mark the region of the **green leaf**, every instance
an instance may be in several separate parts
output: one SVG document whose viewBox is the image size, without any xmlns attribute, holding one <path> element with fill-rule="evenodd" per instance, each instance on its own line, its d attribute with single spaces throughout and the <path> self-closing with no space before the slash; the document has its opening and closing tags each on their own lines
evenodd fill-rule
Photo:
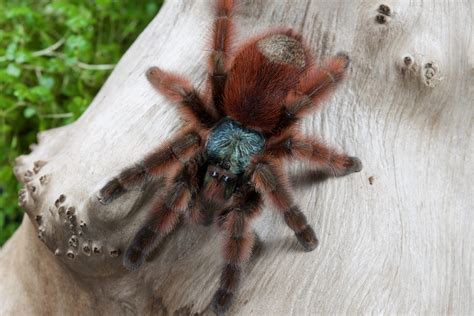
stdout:
<svg viewBox="0 0 474 316">
<path fill-rule="evenodd" d="M 33 117 L 36 113 L 36 109 L 32 107 L 28 107 L 24 109 L 23 114 L 25 118 L 29 118 Z"/>
<path fill-rule="evenodd" d="M 15 42 L 11 42 L 7 47 L 6 51 L 5 56 L 7 59 L 7 60 L 11 60 L 11 61 L 15 59 L 15 54 L 18 47 L 18 44 Z"/>
<path fill-rule="evenodd" d="M 55 81 L 54 77 L 45 75 L 46 76 L 42 76 L 39 80 L 40 85 L 44 87 L 50 89 L 54 87 Z"/>
<path fill-rule="evenodd" d="M 29 61 L 30 57 L 30 54 L 28 52 L 24 51 L 18 51 L 16 54 L 15 61 L 16 63 L 21 64 L 26 62 Z"/>
<path fill-rule="evenodd" d="M 77 14 L 70 17 L 66 22 L 66 24 L 73 32 L 77 32 L 88 27 L 92 24 L 93 24 L 93 20 L 91 12 L 84 8 L 81 8 Z"/>
<path fill-rule="evenodd" d="M 66 42 L 66 49 L 67 47 L 69 51 L 74 51 L 76 52 L 83 51 L 90 47 L 90 43 L 83 36 L 77 35 L 73 35 L 68 38 Z"/>
<path fill-rule="evenodd" d="M 9 64 L 6 70 L 6 73 L 14 77 L 19 77 L 21 74 L 21 69 L 16 65 L 12 63 L 10 64 Z"/>
<path fill-rule="evenodd" d="M 34 98 L 34 100 L 42 102 L 49 102 L 53 100 L 53 96 L 50 89 L 44 86 L 34 86 L 30 91 L 33 97 L 32 102 Z"/>
<path fill-rule="evenodd" d="M 151 3 L 147 3 L 146 8 L 146 14 L 151 17 L 153 17 L 156 13 L 158 9 L 159 5 L 155 2 L 149 2 Z"/>
<path fill-rule="evenodd" d="M 10 147 L 12 148 L 16 148 L 17 146 L 18 141 L 18 137 L 15 135 L 12 139 Z"/>
</svg>

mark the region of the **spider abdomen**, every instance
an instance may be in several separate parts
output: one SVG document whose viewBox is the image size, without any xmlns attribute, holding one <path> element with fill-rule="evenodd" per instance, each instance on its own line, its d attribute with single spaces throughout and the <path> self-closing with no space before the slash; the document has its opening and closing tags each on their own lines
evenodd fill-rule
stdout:
<svg viewBox="0 0 474 316">
<path fill-rule="evenodd" d="M 309 64 L 309 53 L 301 42 L 301 37 L 290 30 L 276 31 L 250 41 L 236 55 L 229 73 L 225 88 L 224 106 L 226 114 L 248 127 L 257 129 L 265 133 L 269 132 L 278 124 L 284 100 L 290 91 L 296 88 L 302 74 Z"/>
</svg>

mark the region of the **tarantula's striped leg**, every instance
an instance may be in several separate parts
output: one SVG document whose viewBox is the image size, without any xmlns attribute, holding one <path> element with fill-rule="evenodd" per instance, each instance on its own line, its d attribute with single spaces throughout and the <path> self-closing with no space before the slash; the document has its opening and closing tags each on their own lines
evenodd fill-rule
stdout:
<svg viewBox="0 0 474 316">
<path fill-rule="evenodd" d="M 249 260 L 256 237 L 250 224 L 251 220 L 260 213 L 262 202 L 261 195 L 253 189 L 251 189 L 237 198 L 240 201 L 226 213 L 225 217 L 219 223 L 224 235 L 224 257 L 225 263 L 221 275 L 219 288 L 216 292 L 213 298 L 212 305 L 216 313 L 220 314 L 226 311 L 231 304 L 234 295 L 238 287 L 244 264 Z"/>
<path fill-rule="evenodd" d="M 153 249 L 156 239 L 164 237 L 174 230 L 180 220 L 180 215 L 187 211 L 190 204 L 194 198 L 199 186 L 197 178 L 197 173 L 202 164 L 201 153 L 197 155 L 184 164 L 184 165 L 174 178 L 167 194 L 163 199 L 161 199 L 153 206 L 151 215 L 147 221 L 138 232 L 131 243 L 125 251 L 124 260 L 124 266 L 131 270 L 138 268 L 147 256 Z"/>
<path fill-rule="evenodd" d="M 323 144 L 322 143 L 312 139 L 295 136 L 291 133 L 288 133 L 277 139 L 269 141 L 265 149 L 265 153 L 277 159 L 287 158 L 286 159 L 295 157 L 304 160 L 308 160 L 319 169 L 322 169 L 327 176 L 332 176 L 336 177 L 343 176 L 362 170 L 362 163 L 359 158 L 341 154 Z"/>
<path fill-rule="evenodd" d="M 337 56 L 330 60 L 326 66 L 322 67 L 318 67 L 314 65 L 310 66 L 305 72 L 296 90 L 290 93 L 287 98 L 281 112 L 279 123 L 272 132 L 273 135 L 278 135 L 290 127 L 309 111 L 312 110 L 322 102 L 338 85 L 344 78 L 348 67 L 350 63 L 349 57 L 344 53 L 339 53 Z"/>
<path fill-rule="evenodd" d="M 214 110 L 208 107 L 199 92 L 184 78 L 178 75 L 164 71 L 157 67 L 151 67 L 147 72 L 147 77 L 150 83 L 160 92 L 171 101 L 179 105 L 179 109 L 184 118 L 208 128 L 212 127 L 217 122 L 218 117 Z"/>
<path fill-rule="evenodd" d="M 163 170 L 167 167 L 178 162 L 181 157 L 189 156 L 197 151 L 201 145 L 201 138 L 198 133 L 193 130 L 189 130 L 181 133 L 173 139 L 147 155 L 143 160 L 130 167 L 125 169 L 117 176 L 111 180 L 99 191 L 98 198 L 102 204 L 108 204 L 129 190 L 144 183 L 151 177 L 160 175 Z"/>
<path fill-rule="evenodd" d="M 294 232 L 299 242 L 306 251 L 312 251 L 317 247 L 318 241 L 312 228 L 307 222 L 305 215 L 300 211 L 299 207 L 295 204 L 286 180 L 287 176 L 283 171 L 279 171 L 278 167 L 273 163 L 263 159 L 254 162 L 251 172 L 251 179 L 258 191 L 265 194 L 269 197 L 273 204 L 283 217 L 286 223 Z"/>
<path fill-rule="evenodd" d="M 227 77 L 227 70 L 229 66 L 230 53 L 233 37 L 233 30 L 232 13 L 234 5 L 234 0 L 218 0 L 215 9 L 215 17 L 213 26 L 212 43 L 212 50 L 209 56 L 209 82 L 212 95 L 213 104 L 220 116 L 224 116 L 223 103 L 224 88 Z"/>
</svg>

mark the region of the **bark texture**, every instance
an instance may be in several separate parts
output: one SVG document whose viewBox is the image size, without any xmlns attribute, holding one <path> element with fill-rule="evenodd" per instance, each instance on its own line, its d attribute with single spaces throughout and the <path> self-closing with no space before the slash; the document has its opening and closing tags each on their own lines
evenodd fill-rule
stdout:
<svg viewBox="0 0 474 316">
<path fill-rule="evenodd" d="M 248 266 L 238 296 L 229 314 L 250 315 L 292 315 L 359 313 L 397 313 L 468 314 L 474 311 L 473 239 L 473 121 L 474 79 L 473 6 L 470 1 L 433 0 L 429 1 L 363 1 L 243 0 L 236 18 L 239 40 L 272 26 L 287 25 L 301 31 L 320 62 L 339 51 L 348 51 L 353 61 L 348 79 L 320 111 L 304 120 L 303 129 L 309 135 L 319 135 L 334 147 L 360 157 L 364 164 L 364 171 L 350 176 L 309 186 L 303 164 L 290 166 L 294 178 L 296 198 L 319 237 L 320 246 L 310 254 L 301 251 L 292 233 L 272 210 L 267 207 L 255 227 L 263 242 L 263 247 Z M 15 173 L 26 188 L 20 193 L 20 202 L 27 213 L 20 228 L 0 251 L 0 314 L 168 314 L 209 313 L 209 304 L 218 282 L 221 266 L 220 239 L 214 228 L 185 226 L 164 241 L 152 259 L 136 272 L 128 272 L 122 266 L 122 252 L 146 216 L 154 190 L 161 190 L 159 182 L 143 191 L 134 191 L 105 207 L 97 202 L 96 193 L 106 181 L 168 138 L 180 125 L 175 109 L 153 90 L 146 80 L 145 70 L 153 65 L 182 73 L 201 86 L 205 77 L 211 14 L 211 1 L 190 1 L 168 0 L 159 14 L 124 56 L 85 114 L 74 124 L 40 134 L 30 154 L 18 158 Z"/>
</svg>

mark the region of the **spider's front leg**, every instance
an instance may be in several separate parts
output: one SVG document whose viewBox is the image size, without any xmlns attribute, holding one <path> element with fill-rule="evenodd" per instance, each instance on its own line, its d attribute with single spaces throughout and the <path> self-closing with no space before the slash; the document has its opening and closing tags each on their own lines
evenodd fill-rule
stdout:
<svg viewBox="0 0 474 316">
<path fill-rule="evenodd" d="M 199 184 L 197 178 L 197 173 L 200 166 L 202 164 L 201 153 L 198 153 L 184 165 L 174 178 L 165 197 L 157 202 L 152 209 L 152 214 L 136 235 L 131 243 L 125 251 L 124 259 L 124 264 L 128 269 L 133 270 L 137 269 L 143 262 L 146 257 L 152 250 L 156 240 L 159 237 L 164 237 L 174 230 L 179 221 L 180 217 L 188 208 L 198 189 Z"/>
<path fill-rule="evenodd" d="M 201 94 L 183 77 L 163 70 L 157 67 L 151 67 L 147 72 L 147 78 L 154 88 L 156 89 L 171 101 L 177 104 L 182 115 L 188 120 L 208 128 L 217 122 L 218 117 L 214 110 L 208 107 Z"/>
<path fill-rule="evenodd" d="M 98 200 L 103 204 L 108 204 L 129 190 L 144 183 L 150 178 L 161 174 L 161 171 L 172 164 L 179 162 L 180 158 L 195 152 L 199 147 L 201 142 L 201 138 L 198 133 L 193 130 L 188 130 L 175 137 L 174 139 L 147 155 L 143 160 L 133 166 L 125 169 L 117 176 L 111 180 L 99 191 Z"/>
<path fill-rule="evenodd" d="M 294 134 L 290 133 L 281 137 L 278 140 L 270 142 L 265 149 L 265 153 L 277 159 L 286 158 L 286 159 L 295 157 L 300 159 L 307 160 L 320 169 L 328 176 L 337 177 L 344 176 L 353 173 L 358 172 L 362 170 L 362 163 L 359 158 L 338 153 L 334 150 L 329 148 L 325 145 L 318 141 L 293 135 Z"/>
<path fill-rule="evenodd" d="M 283 217 L 288 227 L 293 230 L 298 241 L 303 247 L 305 251 L 312 251 L 317 247 L 318 243 L 315 233 L 311 226 L 309 225 L 305 216 L 294 202 L 293 198 L 287 184 L 285 171 L 279 171 L 277 166 L 269 161 L 261 159 L 254 162 L 254 166 L 252 172 L 252 179 L 258 191 L 268 195 L 268 196 L 277 210 Z"/>
<path fill-rule="evenodd" d="M 218 0 L 215 9 L 215 18 L 213 26 L 212 43 L 212 50 L 209 57 L 209 82 L 214 106 L 220 116 L 224 116 L 223 103 L 224 89 L 227 78 L 227 70 L 229 66 L 230 53 L 233 37 L 233 27 L 232 16 L 234 5 L 234 0 Z"/>
<path fill-rule="evenodd" d="M 224 313 L 230 307 L 239 284 L 243 267 L 251 256 L 253 247 L 257 238 L 251 227 L 250 222 L 260 211 L 262 200 L 259 193 L 250 189 L 246 194 L 241 196 L 240 202 L 229 211 L 222 222 L 220 223 L 220 227 L 223 231 L 224 239 L 224 257 L 225 263 L 221 274 L 219 287 L 214 296 L 212 302 L 212 307 L 217 314 Z"/>
</svg>

